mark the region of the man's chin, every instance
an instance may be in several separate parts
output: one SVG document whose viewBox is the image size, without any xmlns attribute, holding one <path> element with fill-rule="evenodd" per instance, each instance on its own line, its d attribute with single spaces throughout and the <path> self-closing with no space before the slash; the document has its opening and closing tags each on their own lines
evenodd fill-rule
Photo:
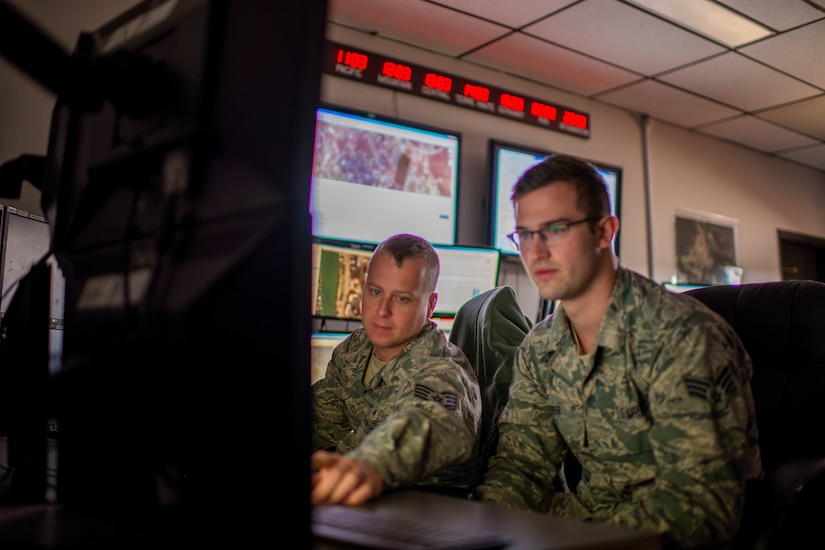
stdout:
<svg viewBox="0 0 825 550">
<path fill-rule="evenodd" d="M 558 290 L 555 285 L 547 284 L 538 287 L 540 297 L 544 300 L 551 301 L 559 299 L 559 294 Z"/>
</svg>

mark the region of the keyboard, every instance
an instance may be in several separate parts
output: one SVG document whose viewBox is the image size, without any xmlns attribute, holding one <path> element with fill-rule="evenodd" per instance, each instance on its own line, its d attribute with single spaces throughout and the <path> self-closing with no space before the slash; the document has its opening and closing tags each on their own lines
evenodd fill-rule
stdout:
<svg viewBox="0 0 825 550">
<path fill-rule="evenodd" d="M 489 550 L 506 548 L 512 540 L 501 533 L 477 529 L 467 530 L 456 525 L 423 520 L 416 520 L 410 517 L 391 514 L 367 508 L 353 507 L 341 505 L 323 505 L 312 508 L 312 532 L 316 538 L 372 549 L 413 550 L 437 548 L 447 550 Z"/>
</svg>

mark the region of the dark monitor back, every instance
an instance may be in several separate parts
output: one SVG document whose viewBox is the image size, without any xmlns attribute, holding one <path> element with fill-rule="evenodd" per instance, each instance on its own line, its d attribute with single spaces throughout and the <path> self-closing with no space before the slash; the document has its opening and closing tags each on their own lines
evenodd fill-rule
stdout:
<svg viewBox="0 0 825 550">
<path fill-rule="evenodd" d="M 44 208 L 53 223 L 53 248 L 65 278 L 65 324 L 61 370 L 52 380 L 59 431 L 57 500 L 67 508 L 86 511 L 127 524 L 121 533 L 140 533 L 141 541 L 173 548 L 231 540 L 237 547 L 250 543 L 270 545 L 289 537 L 299 547 L 309 547 L 309 463 L 310 438 L 309 369 L 310 221 L 307 209 L 326 1 L 286 3 L 263 0 L 182 0 L 145 2 L 95 33 L 81 35 L 73 59 L 96 75 L 81 94 L 60 94 L 54 114 L 44 197 L 53 201 Z"/>
</svg>

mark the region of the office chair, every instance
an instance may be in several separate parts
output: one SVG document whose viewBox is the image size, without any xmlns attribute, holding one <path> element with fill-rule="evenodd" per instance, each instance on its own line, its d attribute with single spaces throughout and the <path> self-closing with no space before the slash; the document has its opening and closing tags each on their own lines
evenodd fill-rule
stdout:
<svg viewBox="0 0 825 550">
<path fill-rule="evenodd" d="M 780 550 L 807 546 L 821 537 L 820 524 L 825 516 L 825 373 L 825 283 L 805 280 L 775 282 L 713 286 L 687 291 L 686 294 L 700 300 L 720 315 L 735 329 L 750 355 L 753 365 L 752 389 L 755 402 L 762 460 L 766 476 L 763 480 L 749 482 L 740 530 L 734 541 L 734 549 Z"/>
<path fill-rule="evenodd" d="M 479 458 L 482 470 L 486 470 L 487 460 L 494 451 L 498 434 L 496 422 L 509 396 L 509 390 L 513 377 L 513 361 L 516 349 L 532 326 L 531 322 L 522 311 L 513 288 L 505 285 L 496 287 L 470 299 L 461 306 L 456 314 L 448 340 L 463 350 L 475 369 L 481 390 L 482 404 L 482 420 L 479 437 L 480 441 Z"/>
</svg>

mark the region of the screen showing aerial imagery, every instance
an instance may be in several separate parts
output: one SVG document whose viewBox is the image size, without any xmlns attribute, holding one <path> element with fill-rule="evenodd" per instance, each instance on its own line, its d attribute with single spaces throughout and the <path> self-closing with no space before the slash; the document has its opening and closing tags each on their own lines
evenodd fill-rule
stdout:
<svg viewBox="0 0 825 550">
<path fill-rule="evenodd" d="M 455 244 L 456 230 L 459 135 L 388 120 L 322 108 L 317 110 L 313 174 L 309 208 L 312 218 L 312 236 L 326 238 L 377 243 L 396 233 L 413 233 L 439 244 Z"/>
</svg>

